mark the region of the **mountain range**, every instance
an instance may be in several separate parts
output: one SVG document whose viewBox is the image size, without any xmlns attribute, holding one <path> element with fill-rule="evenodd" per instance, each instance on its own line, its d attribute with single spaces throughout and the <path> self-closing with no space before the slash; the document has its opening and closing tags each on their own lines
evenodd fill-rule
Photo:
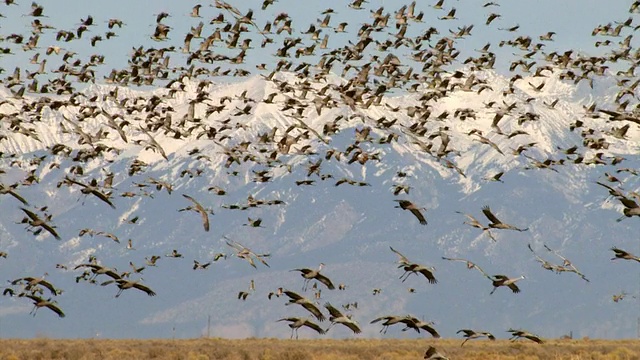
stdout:
<svg viewBox="0 0 640 360">
<path fill-rule="evenodd" d="M 624 207 L 597 182 L 628 191 L 638 189 L 637 177 L 619 169 L 637 169 L 640 134 L 634 123 L 623 136 L 615 136 L 625 121 L 609 121 L 609 115 L 589 111 L 590 105 L 611 103 L 615 95 L 610 76 L 576 85 L 563 82 L 554 69 L 544 78 L 529 76 L 517 82 L 513 93 L 504 95 L 510 80 L 494 71 L 461 68 L 460 86 L 443 96 L 425 86 L 414 92 L 387 95 L 378 103 L 350 106 L 341 101 L 340 86 L 347 81 L 334 74 L 324 83 L 309 84 L 292 73 L 278 72 L 271 78 L 257 76 L 228 84 L 183 77 L 165 88 L 138 90 L 110 85 L 92 85 L 82 91 L 83 96 L 34 96 L 16 100 L 8 89 L 2 89 L 0 112 L 5 114 L 0 135 L 0 184 L 12 185 L 28 206 L 9 194 L 0 195 L 0 250 L 8 254 L 0 261 L 3 277 L 9 281 L 27 276 L 43 276 L 63 292 L 54 298 L 65 313 L 65 319 L 44 308 L 29 316 L 32 305 L 26 298 L 5 296 L 0 299 L 0 337 L 108 337 L 289 337 L 290 331 L 278 318 L 310 315 L 298 305 L 286 306 L 285 296 L 266 296 L 280 288 L 292 290 L 322 304 L 342 305 L 362 327 L 363 337 L 411 337 L 420 335 L 391 328 L 385 336 L 371 320 L 382 315 L 412 315 L 431 322 L 443 337 L 454 337 L 460 328 L 483 328 L 501 337 L 508 328 L 525 328 L 544 337 L 577 336 L 620 338 L 636 336 L 640 280 L 636 264 L 612 259 L 612 246 L 638 253 L 637 218 L 618 220 Z M 95 283 L 77 278 L 89 261 L 121 271 L 132 271 L 129 262 L 145 270 L 130 275 L 155 291 L 156 297 L 131 288 L 116 298 L 116 284 L 99 285 L 110 278 L 100 274 Z M 292 269 L 316 267 L 323 262 L 322 273 L 345 289 L 330 290 L 318 285 L 319 299 L 314 299 L 314 289 L 302 292 L 303 278 Z M 518 282 L 519 294 L 500 287 L 491 295 L 492 283 L 475 270 L 442 257 L 469 259 L 491 275 L 526 276 Z M 421 274 L 400 281 L 403 272 L 391 247 L 418 263 L 434 267 L 437 284 L 430 284 Z M 486 225 L 482 207 L 488 206 L 500 220 L 528 231 L 489 229 L 495 241 L 483 231 L 464 224 L 468 213 Z M 556 273 L 544 270 L 528 247 L 550 262 L 563 262 L 544 245 L 569 258 L 589 282 L 572 272 Z M 49 218 L 61 240 L 46 231 L 27 232 L 23 207 Z M 227 244 L 235 242 L 267 257 L 253 267 Z M 402 210 L 394 200 L 408 200 L 421 209 L 428 225 L 421 225 L 411 212 Z M 210 231 L 203 230 L 201 215 L 187 208 L 195 205 L 183 195 L 191 196 L 209 212 Z M 93 193 L 83 194 L 83 186 L 65 179 L 98 186 L 114 208 Z M 351 330 L 335 326 L 325 337 L 352 337 Z M 213 262 L 205 269 L 193 270 L 194 262 Z M 467 88 L 464 83 L 472 73 L 478 82 Z M 144 262 L 154 255 L 160 256 L 154 267 Z M 423 96 L 436 96 L 425 109 Z M 327 85 L 326 100 L 317 94 Z M 301 337 L 320 336 L 302 330 Z M 612 295 L 628 294 L 614 303 Z M 247 292 L 246 300 L 237 299 L 241 291 Z M 305 85 L 316 88 L 306 96 Z M 118 242 L 98 232 L 117 236 Z M 113 117 L 112 127 L 103 111 Z M 249 222 L 260 218 L 259 228 Z"/>
</svg>

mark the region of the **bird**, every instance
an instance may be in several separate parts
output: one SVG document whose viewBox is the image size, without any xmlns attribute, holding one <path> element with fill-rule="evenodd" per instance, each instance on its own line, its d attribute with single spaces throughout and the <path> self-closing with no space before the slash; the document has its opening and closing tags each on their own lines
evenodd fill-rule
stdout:
<svg viewBox="0 0 640 360">
<path fill-rule="evenodd" d="M 456 211 L 456 213 L 462 214 L 466 216 L 468 220 L 462 223 L 466 224 L 476 228 L 480 229 L 489 236 L 489 238 L 493 240 L 494 242 L 497 241 L 493 235 L 490 231 L 490 227 L 482 225 L 476 218 L 469 214 L 461 213 L 463 212 Z"/>
<path fill-rule="evenodd" d="M 257 254 L 250 250 L 250 249 L 235 241 L 232 241 L 225 237 L 227 239 L 226 244 L 236 250 L 236 256 L 245 260 L 249 263 L 252 267 L 257 268 L 254 260 L 255 259 L 259 261 L 266 266 L 270 267 L 267 262 L 262 258 L 271 256 L 267 253 L 263 254 Z"/>
<path fill-rule="evenodd" d="M 182 194 L 182 196 L 189 200 L 193 203 L 195 207 L 190 207 L 186 209 L 192 209 L 200 213 L 202 219 L 203 225 L 204 230 L 208 232 L 210 230 L 210 226 L 208 213 L 206 209 L 198 202 L 192 197 L 186 194 Z"/>
<path fill-rule="evenodd" d="M 291 338 L 293 338 L 294 332 L 297 340 L 298 338 L 298 329 L 305 326 L 314 330 L 319 334 L 322 335 L 327 332 L 317 324 L 313 322 L 308 318 L 294 317 L 288 317 L 286 318 L 282 318 L 276 321 L 288 321 L 289 323 L 288 325 L 292 330 Z"/>
<path fill-rule="evenodd" d="M 94 178 L 90 184 L 85 184 L 77 181 L 66 176 L 64 179 L 64 182 L 70 183 L 78 185 L 82 187 L 81 192 L 86 195 L 91 194 L 95 196 L 99 199 L 107 204 L 114 209 L 116 208 L 109 198 L 109 195 L 98 190 L 97 187 L 97 182 Z"/>
<path fill-rule="evenodd" d="M 403 283 L 411 274 L 416 274 L 420 273 L 427 279 L 430 284 L 436 284 L 437 280 L 433 274 L 435 267 L 429 267 L 415 263 L 409 261 L 408 258 L 403 255 L 392 247 L 390 247 L 391 251 L 397 254 L 400 258 L 398 262 L 399 264 L 398 268 L 403 268 L 404 272 L 400 277 Z"/>
<path fill-rule="evenodd" d="M 394 207 L 399 208 L 400 208 L 404 210 L 408 210 L 418 219 L 420 224 L 423 225 L 427 225 L 427 221 L 420 211 L 421 210 L 423 210 L 423 208 L 419 208 L 411 202 L 408 200 L 393 200 L 399 203 Z"/>
<path fill-rule="evenodd" d="M 20 209 L 28 216 L 28 219 L 22 221 L 27 222 L 30 226 L 35 227 L 40 227 L 48 232 L 56 238 L 54 239 L 61 240 L 61 238 L 56 231 L 53 226 L 48 223 L 33 212 L 25 208 L 21 207 Z"/>
<path fill-rule="evenodd" d="M 528 230 L 528 228 L 526 228 L 522 229 L 502 222 L 492 213 L 490 207 L 485 205 L 482 209 L 483 214 L 485 215 L 490 222 L 488 225 L 490 228 L 514 230 L 522 232 Z"/>
<path fill-rule="evenodd" d="M 510 332 L 512 336 L 509 340 L 514 341 L 515 341 L 520 338 L 525 338 L 532 341 L 541 344 L 545 342 L 538 336 L 524 330 L 518 329 L 513 329 L 511 328 L 506 331 Z"/>
<path fill-rule="evenodd" d="M 465 339 L 461 344 L 462 347 L 468 340 L 475 339 L 483 337 L 486 337 L 491 340 L 495 340 L 495 336 L 489 332 L 472 330 L 473 329 L 461 329 L 456 332 L 457 334 L 460 333 L 465 333 L 462 335 L 466 338 Z"/>
<path fill-rule="evenodd" d="M 329 278 L 321 274 L 320 272 L 326 264 L 320 262 L 318 269 L 302 268 L 297 268 L 290 271 L 299 271 L 304 279 L 303 291 L 306 291 L 308 285 L 311 280 L 316 280 L 320 282 L 326 286 L 330 290 L 334 290 L 335 286 Z"/>
<path fill-rule="evenodd" d="M 327 302 L 324 306 L 330 313 L 329 321 L 332 323 L 330 327 L 336 324 L 341 324 L 352 330 L 355 335 L 361 333 L 361 329 L 356 321 L 352 320 L 350 315 L 344 315 L 337 309 Z"/>
<path fill-rule="evenodd" d="M 292 291 L 286 290 L 282 293 L 289 297 L 289 301 L 284 305 L 299 304 L 308 311 L 315 316 L 318 321 L 324 321 L 325 317 L 317 306 L 310 300 Z"/>
<path fill-rule="evenodd" d="M 449 360 L 449 358 L 438 352 L 436 348 L 432 346 L 429 346 L 427 350 L 426 349 L 425 354 L 423 358 L 427 360 Z"/>
<path fill-rule="evenodd" d="M 115 280 L 120 279 L 122 276 L 118 273 L 116 269 L 111 268 L 93 263 L 85 263 L 77 265 L 72 269 L 76 270 L 82 268 L 89 268 L 93 274 L 91 279 L 95 279 L 99 275 L 103 274 L 108 276 Z"/>
<path fill-rule="evenodd" d="M 614 258 L 611 258 L 611 260 L 616 260 L 620 259 L 629 260 L 634 260 L 638 262 L 640 262 L 640 257 L 634 255 L 624 250 L 614 247 L 610 249 L 614 252 L 615 256 Z"/>
<path fill-rule="evenodd" d="M 423 330 L 431 334 L 433 338 L 440 338 L 440 335 L 433 326 L 433 322 L 426 322 L 421 320 L 414 317 L 409 316 L 402 322 L 407 326 L 401 331 L 405 331 L 410 329 L 414 329 L 418 333 Z"/>
<path fill-rule="evenodd" d="M 142 284 L 140 284 L 138 280 L 134 281 L 130 280 L 126 280 L 121 278 L 119 279 L 109 280 L 102 283 L 101 282 L 101 286 L 105 286 L 114 283 L 118 286 L 119 290 L 115 296 L 117 299 L 123 291 L 129 289 L 134 288 L 144 292 L 149 296 L 154 296 L 157 294 L 148 287 Z"/>
<path fill-rule="evenodd" d="M 382 321 L 382 329 L 379 331 L 382 333 L 386 333 L 388 329 L 389 326 L 403 323 L 411 318 L 409 315 L 402 316 L 392 315 L 386 315 L 374 319 L 369 323 L 373 324 Z"/>
<path fill-rule="evenodd" d="M 493 275 L 493 285 L 494 287 L 490 294 L 494 293 L 498 287 L 505 286 L 509 288 L 514 293 L 518 293 L 521 291 L 516 284 L 516 282 L 522 279 L 526 279 L 524 275 L 514 278 L 510 278 L 504 275 Z"/>
<path fill-rule="evenodd" d="M 20 295 L 28 298 L 32 300 L 34 305 L 33 310 L 29 313 L 35 316 L 38 309 L 42 307 L 46 307 L 56 313 L 60 318 L 64 318 L 65 316 L 64 312 L 57 306 L 55 301 L 51 301 L 51 299 L 44 299 L 40 297 L 34 295 L 28 294 L 23 294 L 25 295 Z"/>
<path fill-rule="evenodd" d="M 48 289 L 53 296 L 57 295 L 62 292 L 57 289 L 49 282 L 45 280 L 44 276 L 39 278 L 31 277 L 25 277 L 16 279 L 11 281 L 11 285 L 15 285 L 21 283 L 25 285 L 24 290 L 34 292 L 36 286 L 42 286 Z M 45 277 L 49 274 L 45 273 Z"/>
</svg>

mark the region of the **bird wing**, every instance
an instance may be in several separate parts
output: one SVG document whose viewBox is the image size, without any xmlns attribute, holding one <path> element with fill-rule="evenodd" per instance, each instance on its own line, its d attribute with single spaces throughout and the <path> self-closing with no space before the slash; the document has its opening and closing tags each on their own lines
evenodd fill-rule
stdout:
<svg viewBox="0 0 640 360">
<path fill-rule="evenodd" d="M 44 223 L 40 226 L 43 228 L 51 234 L 55 239 L 60 240 L 61 240 L 61 238 L 58 234 L 53 227 L 46 223 Z"/>
<path fill-rule="evenodd" d="M 186 194 L 183 194 L 183 198 L 184 197 L 191 201 L 196 207 L 197 211 L 201 214 L 203 223 L 203 228 L 204 226 L 205 231 L 209 231 L 210 226 L 209 223 L 209 218 L 207 213 L 203 206 L 192 197 Z"/>
<path fill-rule="evenodd" d="M 109 199 L 105 194 L 95 189 L 92 189 L 91 193 L 98 198 L 109 205 L 110 207 L 114 209 L 116 208 L 115 206 Z"/>
<path fill-rule="evenodd" d="M 349 319 L 349 321 L 341 322 L 344 325 L 354 332 L 355 334 L 359 334 L 362 332 L 360 328 L 355 321 Z"/>
<path fill-rule="evenodd" d="M 422 324 L 420 328 L 427 331 L 428 332 L 435 338 L 439 338 L 441 337 L 439 333 L 429 324 L 428 323 L 426 324 Z"/>
<path fill-rule="evenodd" d="M 402 254 L 398 251 L 394 249 L 394 248 L 390 246 L 391 251 L 397 254 L 400 258 L 399 263 L 404 264 L 402 265 L 410 264 L 410 263 L 409 259 Z"/>
<path fill-rule="evenodd" d="M 327 288 L 331 290 L 335 289 L 335 287 L 329 278 L 321 274 L 317 274 L 315 278 L 317 280 L 324 284 Z"/>
<path fill-rule="evenodd" d="M 626 197 L 619 197 L 618 199 L 625 207 L 630 209 L 637 208 L 638 208 L 638 204 L 633 200 Z"/>
<path fill-rule="evenodd" d="M 428 279 L 429 283 L 433 284 L 437 283 L 437 279 L 434 277 L 433 273 L 430 269 L 426 268 L 422 268 L 418 271 L 422 274 Z"/>
<path fill-rule="evenodd" d="M 332 316 L 337 318 L 339 317 L 343 317 L 344 315 L 337 309 L 327 302 L 324 306 L 327 309 L 331 315 Z"/>
<path fill-rule="evenodd" d="M 291 299 L 295 301 L 295 300 L 299 300 L 303 298 L 302 296 L 292 291 L 286 290 L 283 293 L 289 297 Z"/>
<path fill-rule="evenodd" d="M 421 210 L 415 209 L 410 209 L 411 213 L 418 219 L 420 224 L 425 225 L 427 225 L 427 221 L 420 211 Z"/>
<path fill-rule="evenodd" d="M 488 206 L 484 206 L 482 209 L 483 214 L 494 224 L 500 224 L 501 222 L 491 211 L 490 207 Z"/>
<path fill-rule="evenodd" d="M 309 320 L 305 320 L 303 326 L 306 326 L 314 330 L 320 334 L 325 334 L 326 332 L 326 330 L 322 329 L 319 325 Z"/>
<path fill-rule="evenodd" d="M 151 296 L 155 296 L 156 294 L 155 292 L 148 287 L 139 283 L 134 283 L 132 286 L 135 288 L 145 292 L 147 295 Z"/>
<path fill-rule="evenodd" d="M 40 220 L 39 219 L 39 218 L 36 214 L 29 210 L 21 207 L 20 209 L 30 218 L 34 221 Z"/>
<path fill-rule="evenodd" d="M 324 321 L 325 317 L 317 306 L 315 306 L 312 302 L 308 301 L 305 301 L 307 302 L 301 304 L 304 308 L 310 312 L 320 321 Z"/>
<path fill-rule="evenodd" d="M 46 304 L 46 307 L 55 312 L 60 318 L 64 318 L 65 316 L 65 315 L 61 309 L 57 306 L 54 304 L 49 302 L 49 303 Z"/>
<path fill-rule="evenodd" d="M 511 289 L 513 293 L 519 293 L 520 291 L 520 290 L 516 284 L 514 283 L 512 283 L 508 285 L 509 289 Z"/>
</svg>

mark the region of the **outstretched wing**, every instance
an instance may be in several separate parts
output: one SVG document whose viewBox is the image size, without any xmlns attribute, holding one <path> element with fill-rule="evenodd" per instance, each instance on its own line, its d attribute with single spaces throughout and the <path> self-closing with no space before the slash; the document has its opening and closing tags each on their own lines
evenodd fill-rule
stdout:
<svg viewBox="0 0 640 360">
<path fill-rule="evenodd" d="M 419 209 L 410 209 L 411 213 L 418 219 L 420 224 L 423 225 L 427 225 L 427 221 Z"/>
<path fill-rule="evenodd" d="M 343 317 L 344 315 L 337 309 L 327 302 L 324 306 L 329 312 L 331 315 L 332 316 L 337 318 L 339 317 Z"/>
<path fill-rule="evenodd" d="M 411 263 L 407 257 L 406 257 L 398 251 L 394 249 L 394 248 L 390 246 L 390 250 L 395 253 L 400 257 L 399 263 L 403 264 L 409 264 Z"/>
<path fill-rule="evenodd" d="M 491 212 L 491 210 L 489 206 L 488 206 L 484 206 L 482 209 L 483 214 L 484 214 L 491 223 L 498 224 L 502 222 Z"/>
</svg>

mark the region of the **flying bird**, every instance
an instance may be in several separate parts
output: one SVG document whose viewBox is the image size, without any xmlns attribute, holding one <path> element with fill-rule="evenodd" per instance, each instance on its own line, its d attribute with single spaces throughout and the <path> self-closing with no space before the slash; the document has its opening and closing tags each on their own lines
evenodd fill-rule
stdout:
<svg viewBox="0 0 640 360">
<path fill-rule="evenodd" d="M 425 225 L 427 225 L 427 221 L 423 215 L 422 214 L 420 210 L 424 210 L 424 208 L 419 208 L 414 204 L 408 200 L 393 200 L 399 203 L 394 207 L 399 208 L 400 208 L 404 210 L 408 210 L 418 219 L 420 224 Z"/>
</svg>

